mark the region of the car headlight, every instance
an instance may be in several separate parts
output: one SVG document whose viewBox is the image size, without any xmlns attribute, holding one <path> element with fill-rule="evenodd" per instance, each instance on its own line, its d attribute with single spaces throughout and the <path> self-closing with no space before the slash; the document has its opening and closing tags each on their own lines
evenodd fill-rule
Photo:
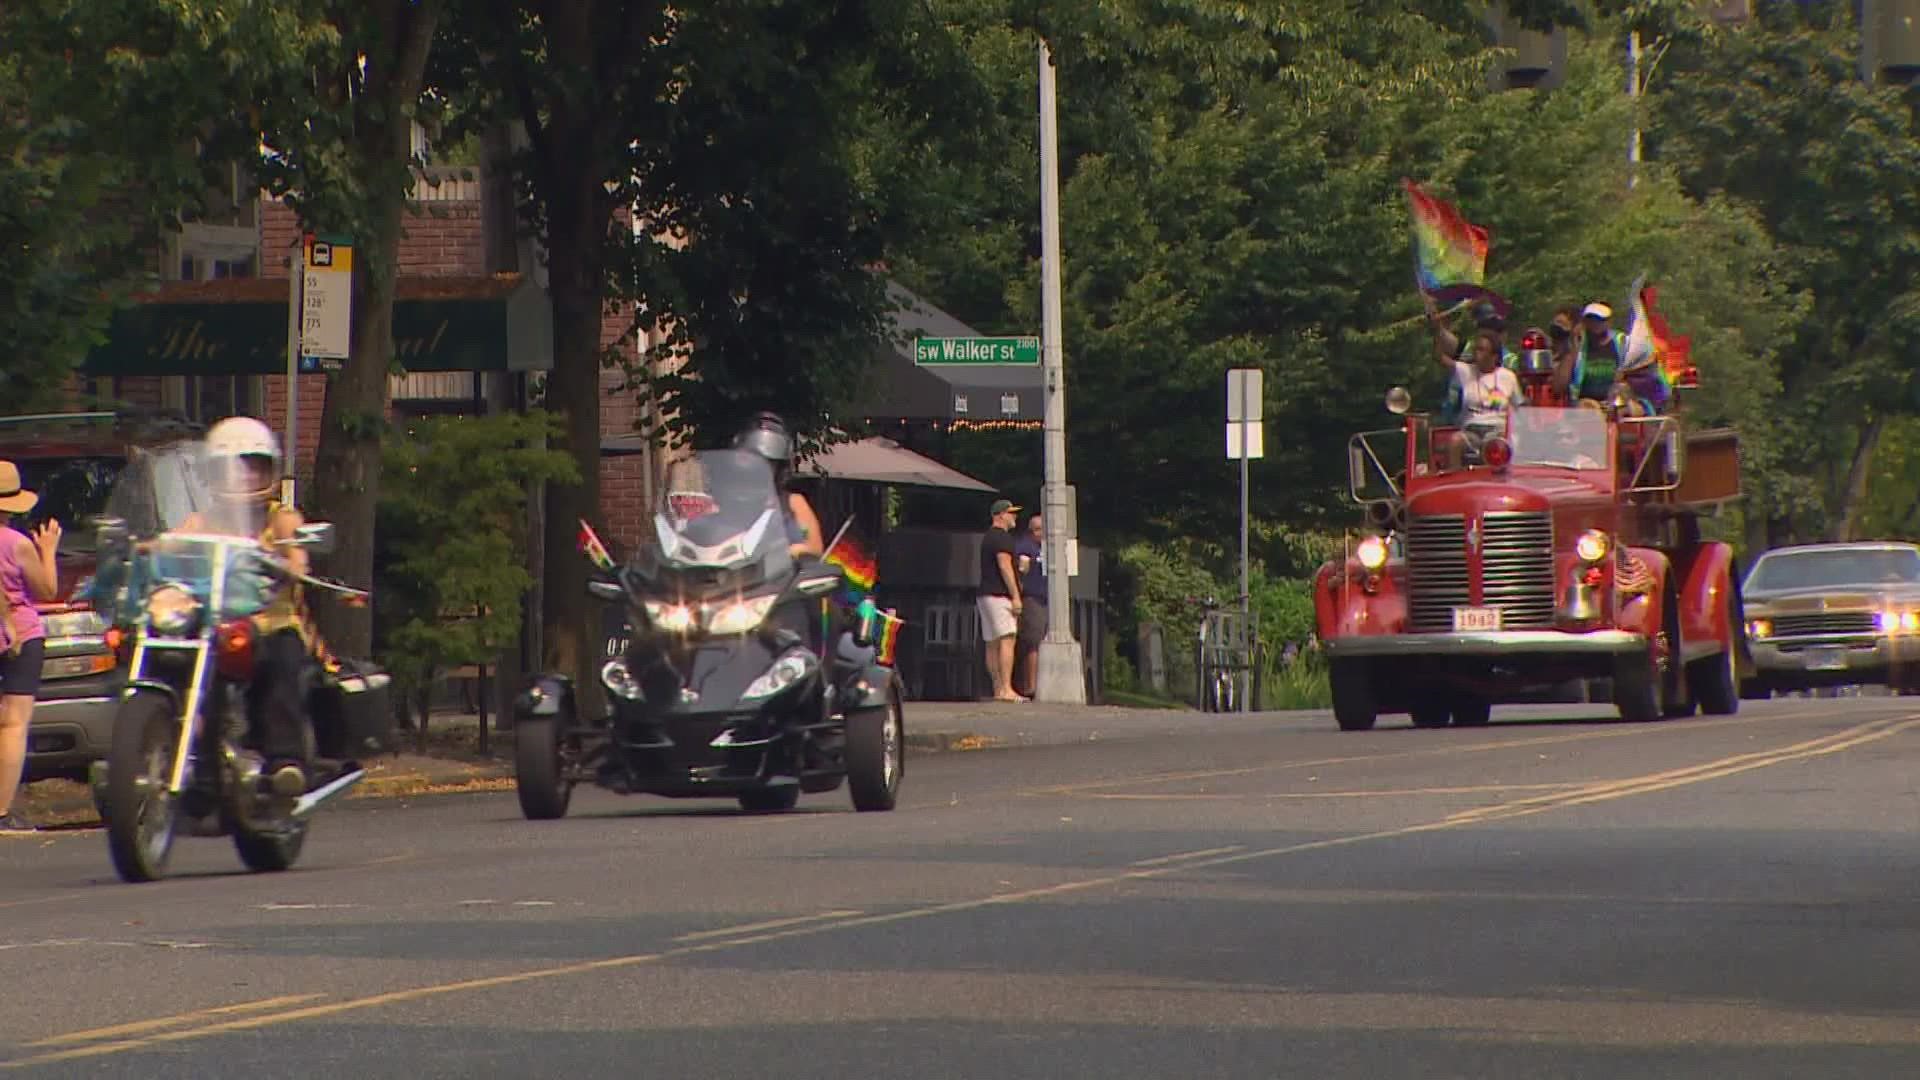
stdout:
<svg viewBox="0 0 1920 1080">
<path fill-rule="evenodd" d="M 770 594 L 728 604 L 708 614 L 706 628 L 709 633 L 717 635 L 744 634 L 756 628 L 766 619 L 777 597 Z"/>
<path fill-rule="evenodd" d="M 1597 529 L 1589 529 L 1576 540 L 1575 553 L 1583 562 L 1591 564 L 1600 562 L 1610 550 L 1610 539 L 1606 533 Z"/>
<path fill-rule="evenodd" d="M 642 700 L 643 694 L 640 686 L 624 659 L 613 659 L 604 664 L 601 670 L 601 678 L 604 686 L 615 696 L 631 701 Z"/>
<path fill-rule="evenodd" d="M 813 654 L 803 649 L 797 649 L 783 655 L 764 673 L 751 684 L 741 696 L 743 701 L 755 701 L 771 697 L 797 684 L 817 668 L 817 661 Z"/>
<path fill-rule="evenodd" d="M 1911 611 L 1903 612 L 1884 611 L 1877 614 L 1876 625 L 1881 633 L 1891 634 L 1912 633 L 1920 628 L 1920 616 Z"/>
<path fill-rule="evenodd" d="M 201 604 L 189 591 L 177 585 L 160 585 L 149 594 L 146 604 L 146 614 L 149 625 L 157 633 L 168 635 L 185 635 L 192 631 L 201 612 Z"/>
<path fill-rule="evenodd" d="M 1384 566 L 1388 558 L 1388 550 L 1386 542 L 1379 536 L 1368 536 L 1359 543 L 1355 551 L 1355 556 L 1362 567 L 1370 572 L 1377 572 Z"/>
<path fill-rule="evenodd" d="M 685 633 L 693 629 L 695 621 L 693 609 L 686 604 L 669 604 L 652 600 L 644 602 L 643 606 L 649 622 L 658 629 L 674 633 Z"/>
<path fill-rule="evenodd" d="M 1768 638 L 1772 635 L 1773 629 L 1770 619 L 1754 619 L 1747 622 L 1747 632 L 1749 637 L 1760 639 Z"/>
<path fill-rule="evenodd" d="M 48 639 L 95 637 L 103 635 L 107 628 L 106 622 L 98 612 L 89 610 L 48 615 L 44 617 L 45 634 Z"/>
</svg>

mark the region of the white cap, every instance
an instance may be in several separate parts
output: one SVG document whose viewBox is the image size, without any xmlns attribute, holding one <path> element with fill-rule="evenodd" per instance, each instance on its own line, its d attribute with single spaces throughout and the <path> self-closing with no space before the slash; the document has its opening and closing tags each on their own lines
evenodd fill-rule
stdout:
<svg viewBox="0 0 1920 1080">
<path fill-rule="evenodd" d="M 1601 302 L 1591 302 L 1582 311 L 1582 317 L 1594 317 L 1606 320 L 1611 318 L 1613 313 L 1611 307 Z"/>
</svg>

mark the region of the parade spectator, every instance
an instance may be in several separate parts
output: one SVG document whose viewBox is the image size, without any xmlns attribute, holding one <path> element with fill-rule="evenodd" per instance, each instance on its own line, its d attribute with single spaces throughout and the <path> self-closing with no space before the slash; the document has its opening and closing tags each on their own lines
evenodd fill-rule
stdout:
<svg viewBox="0 0 1920 1080">
<path fill-rule="evenodd" d="M 979 593 L 977 605 L 988 670 L 993 683 L 994 700 L 1008 702 L 1022 702 L 1026 700 L 1013 690 L 1011 682 L 1015 658 L 1015 644 L 1022 602 L 1015 562 L 1015 540 L 1012 534 L 1020 507 L 1005 499 L 994 501 L 990 509 L 991 524 L 981 544 Z"/>
<path fill-rule="evenodd" d="M 1043 515 L 1035 514 L 1030 517 L 1026 532 L 1016 540 L 1016 567 L 1020 577 L 1021 603 L 1016 642 L 1017 662 L 1014 683 L 1016 691 L 1030 698 L 1035 694 L 1039 644 L 1046 634 L 1048 623 L 1048 599 L 1044 547 Z"/>
<path fill-rule="evenodd" d="M 24 769 L 28 730 L 40 681 L 44 656 L 45 628 L 34 602 L 52 600 L 57 596 L 56 557 L 63 529 L 57 521 L 49 519 L 30 537 L 13 525 L 14 516 L 30 512 L 38 502 L 37 494 L 23 489 L 19 470 L 12 462 L 0 461 L 0 834 L 34 831 L 32 825 L 12 808 Z"/>
</svg>

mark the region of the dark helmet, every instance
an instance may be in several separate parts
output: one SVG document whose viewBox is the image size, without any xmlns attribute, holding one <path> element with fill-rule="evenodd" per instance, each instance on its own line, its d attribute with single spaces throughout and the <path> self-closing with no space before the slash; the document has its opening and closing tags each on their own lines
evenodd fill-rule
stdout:
<svg viewBox="0 0 1920 1080">
<path fill-rule="evenodd" d="M 761 412 L 755 416 L 733 441 L 734 448 L 748 451 L 766 459 L 777 467 L 784 467 L 790 464 L 793 451 L 793 440 L 784 421 L 773 412 Z"/>
<path fill-rule="evenodd" d="M 1505 318 L 1491 301 L 1482 300 L 1474 305 L 1471 312 L 1476 328 L 1498 331 L 1505 331 Z"/>
</svg>

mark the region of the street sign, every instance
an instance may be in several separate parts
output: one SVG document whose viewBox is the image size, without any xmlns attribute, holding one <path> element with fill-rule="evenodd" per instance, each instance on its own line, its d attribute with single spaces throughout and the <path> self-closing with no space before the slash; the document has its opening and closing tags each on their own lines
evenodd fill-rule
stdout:
<svg viewBox="0 0 1920 1080">
<path fill-rule="evenodd" d="M 1038 337 L 965 337 L 961 338 L 916 338 L 914 359 L 917 366 L 964 365 L 991 365 L 1034 366 L 1040 363 L 1040 343 Z"/>
<path fill-rule="evenodd" d="M 1228 460 L 1259 459 L 1264 457 L 1263 421 L 1246 422 L 1231 421 L 1226 424 L 1226 456 Z"/>
<path fill-rule="evenodd" d="M 346 239 L 309 234 L 305 239 L 300 338 L 300 356 L 322 360 L 345 361 L 349 356 L 351 331 L 352 246 Z"/>
<path fill-rule="evenodd" d="M 1227 372 L 1227 420 L 1231 422 L 1246 421 L 1259 421 L 1263 419 L 1263 370 L 1257 369 L 1232 369 Z"/>
</svg>

